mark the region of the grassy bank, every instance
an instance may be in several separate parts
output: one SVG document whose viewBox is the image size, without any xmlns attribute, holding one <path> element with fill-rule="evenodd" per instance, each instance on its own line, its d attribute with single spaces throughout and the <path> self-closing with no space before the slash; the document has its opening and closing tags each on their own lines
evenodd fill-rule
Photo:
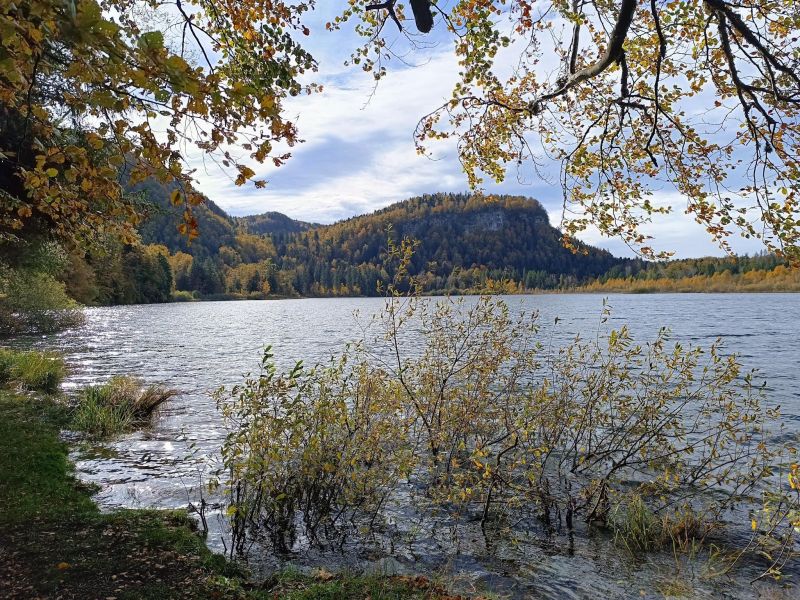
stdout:
<svg viewBox="0 0 800 600">
<path fill-rule="evenodd" d="M 74 479 L 66 445 L 59 438 L 59 431 L 70 422 L 69 410 L 54 398 L 0 389 L 0 578 L 0 597 L 12 599 L 52 598 L 109 599 L 226 598 L 263 599 L 285 598 L 291 600 L 369 598 L 373 600 L 447 598 L 446 593 L 423 578 L 398 578 L 333 575 L 327 573 L 311 576 L 291 572 L 281 573 L 261 585 L 251 584 L 239 569 L 209 551 L 183 511 L 128 510 L 102 515 L 91 499 L 91 491 Z"/>
</svg>

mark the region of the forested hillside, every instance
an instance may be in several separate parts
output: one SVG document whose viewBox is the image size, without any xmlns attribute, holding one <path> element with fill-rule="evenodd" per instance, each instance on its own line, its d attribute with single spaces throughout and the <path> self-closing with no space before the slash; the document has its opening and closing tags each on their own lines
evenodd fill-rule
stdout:
<svg viewBox="0 0 800 600">
<path fill-rule="evenodd" d="M 259 235 L 266 235 L 290 233 L 299 233 L 320 225 L 292 219 L 286 215 L 278 212 L 270 211 L 265 213 L 240 217 L 234 217 L 234 222 L 239 228 L 248 233 Z"/>
<path fill-rule="evenodd" d="M 302 294 L 319 295 L 375 294 L 378 281 L 386 281 L 382 255 L 386 247 L 387 231 L 396 240 L 408 236 L 419 241 L 412 262 L 412 270 L 419 277 L 425 292 L 481 289 L 495 282 L 511 282 L 529 288 L 554 288 L 569 282 L 574 283 L 601 275 L 613 266 L 626 263 L 607 252 L 589 247 L 582 248 L 586 253 L 573 253 L 563 247 L 558 230 L 550 226 L 546 212 L 538 202 L 527 198 L 507 196 L 485 199 L 462 194 L 432 194 L 398 203 L 369 215 L 356 217 L 325 227 L 315 228 L 301 235 L 275 237 L 280 272 L 292 274 L 292 286 Z"/>
<path fill-rule="evenodd" d="M 210 200 L 194 210 L 200 235 L 192 240 L 177 231 L 180 209 L 170 205 L 170 187 L 148 181 L 133 188 L 148 215 L 140 226 L 141 244 L 125 245 L 111 238 L 81 254 L 70 255 L 61 277 L 70 296 L 85 304 L 118 304 L 164 302 L 174 299 L 374 295 L 394 274 L 385 256 L 389 236 L 396 242 L 407 236 L 418 241 L 411 266 L 425 293 L 516 293 L 532 290 L 638 291 L 775 290 L 796 289 L 799 283 L 787 280 L 780 268 L 784 262 L 773 256 L 696 259 L 658 263 L 616 258 L 606 251 L 583 245 L 575 253 L 563 247 L 560 231 L 550 225 L 545 209 L 535 200 L 513 196 L 481 198 L 463 194 L 431 194 L 400 202 L 378 211 L 325 226 L 301 222 L 275 212 L 245 217 L 231 217 Z"/>
<path fill-rule="evenodd" d="M 508 196 L 486 199 L 463 194 L 431 194 L 398 203 L 369 215 L 355 217 L 326 227 L 295 221 L 278 212 L 247 217 L 231 218 L 210 201 L 198 214 L 200 237 L 191 242 L 177 234 L 168 201 L 169 190 L 150 184 L 147 189 L 156 206 L 141 229 L 143 242 L 166 250 L 177 290 L 209 296 L 226 295 L 258 297 L 268 294 L 286 296 L 375 295 L 380 282 L 386 282 L 392 273 L 384 258 L 389 235 L 396 241 L 407 236 L 419 241 L 412 265 L 426 292 L 488 289 L 500 285 L 514 288 L 554 288 L 583 283 L 627 262 L 595 248 L 584 247 L 585 253 L 573 253 L 562 246 L 559 231 L 549 225 L 546 211 L 535 200 Z"/>
</svg>

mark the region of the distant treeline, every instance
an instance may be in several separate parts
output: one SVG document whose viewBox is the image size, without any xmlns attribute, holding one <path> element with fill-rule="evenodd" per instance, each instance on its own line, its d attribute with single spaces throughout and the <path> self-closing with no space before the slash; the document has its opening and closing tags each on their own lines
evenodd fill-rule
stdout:
<svg viewBox="0 0 800 600">
<path fill-rule="evenodd" d="M 789 268 L 782 259 L 770 254 L 717 258 L 684 259 L 660 263 L 638 263 L 635 270 L 613 268 L 606 274 L 587 284 L 579 287 L 580 291 L 603 292 L 650 293 L 665 292 L 779 292 L 800 291 L 800 269 Z"/>
<path fill-rule="evenodd" d="M 781 259 L 771 256 L 688 259 L 659 263 L 617 258 L 605 251 L 584 245 L 577 254 L 563 248 L 559 231 L 549 224 L 546 211 L 535 200 L 507 195 L 487 200 L 465 194 L 434 194 L 411 199 L 370 214 L 323 227 L 296 221 L 278 213 L 232 218 L 210 201 L 198 209 L 201 237 L 191 242 L 177 232 L 168 198 L 170 190 L 150 181 L 134 189 L 150 202 L 150 215 L 141 228 L 141 243 L 131 245 L 112 239 L 97 241 L 85 252 L 63 252 L 57 268 L 49 267 L 71 298 L 88 305 L 151 303 L 200 298 L 255 298 L 317 296 L 367 296 L 379 294 L 379 286 L 393 279 L 393 266 L 384 259 L 388 240 L 410 237 L 418 241 L 411 265 L 424 293 L 523 293 L 533 291 L 658 292 L 800 291 L 800 273 L 785 266 Z"/>
</svg>

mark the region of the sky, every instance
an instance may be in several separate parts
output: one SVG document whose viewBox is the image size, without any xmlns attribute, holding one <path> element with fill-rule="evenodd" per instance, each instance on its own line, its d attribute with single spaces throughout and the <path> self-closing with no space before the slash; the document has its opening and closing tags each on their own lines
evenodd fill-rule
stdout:
<svg viewBox="0 0 800 600">
<path fill-rule="evenodd" d="M 419 119 L 448 100 L 459 71 L 451 43 L 439 22 L 431 35 L 419 39 L 424 47 L 412 51 L 404 37 L 387 24 L 388 36 L 404 59 L 387 62 L 388 74 L 376 88 L 371 74 L 343 64 L 360 40 L 352 31 L 327 32 L 324 27 L 342 5 L 338 2 L 321 2 L 309 20 L 311 35 L 303 41 L 320 65 L 312 80 L 323 85 L 323 93 L 288 99 L 285 116 L 296 121 L 302 143 L 292 149 L 292 157 L 285 166 L 257 165 L 257 178 L 267 179 L 266 189 L 255 189 L 252 185 L 236 187 L 230 175 L 197 160 L 194 165 L 200 190 L 233 216 L 278 211 L 296 219 L 325 224 L 372 211 L 423 193 L 468 191 L 467 180 L 459 164 L 454 140 L 434 144 L 431 157 L 418 155 L 412 135 Z M 655 193 L 655 202 L 675 206 L 673 213 L 644 230 L 655 237 L 654 248 L 674 251 L 677 258 L 723 254 L 702 228 L 682 212 L 686 202 L 673 191 Z M 485 192 L 523 195 L 539 200 L 549 212 L 552 225 L 558 226 L 561 218 L 561 190 L 558 184 L 558 164 L 546 164 L 538 175 L 530 169 L 512 170 L 502 185 L 486 183 Z M 622 241 L 601 236 L 596 230 L 588 230 L 580 238 L 620 256 L 634 255 Z M 752 253 L 762 249 L 756 242 L 734 239 L 734 251 Z M 508 53 L 509 66 L 513 53 Z"/>
</svg>

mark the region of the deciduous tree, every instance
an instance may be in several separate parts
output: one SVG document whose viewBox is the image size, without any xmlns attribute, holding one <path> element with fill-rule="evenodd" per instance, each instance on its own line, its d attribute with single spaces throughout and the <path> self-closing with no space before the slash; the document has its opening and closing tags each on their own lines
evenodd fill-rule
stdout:
<svg viewBox="0 0 800 600">
<path fill-rule="evenodd" d="M 73 242 L 107 229 L 130 237 L 139 214 L 135 201 L 125 194 L 119 180 L 123 168 L 130 185 L 149 177 L 173 185 L 172 202 L 186 207 L 181 232 L 192 237 L 197 231 L 191 208 L 203 200 L 193 189 L 187 155 L 197 151 L 231 169 L 239 186 L 255 177 L 248 161 L 283 163 L 288 156 L 286 149 L 297 141 L 297 131 L 281 112 L 284 98 L 305 91 L 297 77 L 316 66 L 296 40 L 309 31 L 299 22 L 309 3 L 270 0 L 20 0 L 2 3 L 0 17 L 0 240 L 13 240 L 33 228 Z"/>
<path fill-rule="evenodd" d="M 435 27 L 450 31 L 461 70 L 450 100 L 421 120 L 415 135 L 421 151 L 434 139 L 457 137 L 460 158 L 473 186 L 480 186 L 485 176 L 502 182 L 509 163 L 536 163 L 547 157 L 560 161 L 564 206 L 564 232 L 570 237 L 593 225 L 609 236 L 618 236 L 646 256 L 664 256 L 653 249 L 642 226 L 654 217 L 675 209 L 655 200 L 661 192 L 676 192 L 685 198 L 685 209 L 725 249 L 733 232 L 761 239 L 766 247 L 800 262 L 798 139 L 800 135 L 800 4 L 773 0 L 460 0 L 430 3 L 438 18 Z M 363 0 L 349 2 L 341 16 L 329 25 L 333 29 L 354 18 L 362 21 L 358 29 L 368 40 L 353 56 L 380 79 L 392 50 L 385 37 L 387 18 L 404 15 L 402 3 L 391 0 L 377 5 Z"/>
</svg>

